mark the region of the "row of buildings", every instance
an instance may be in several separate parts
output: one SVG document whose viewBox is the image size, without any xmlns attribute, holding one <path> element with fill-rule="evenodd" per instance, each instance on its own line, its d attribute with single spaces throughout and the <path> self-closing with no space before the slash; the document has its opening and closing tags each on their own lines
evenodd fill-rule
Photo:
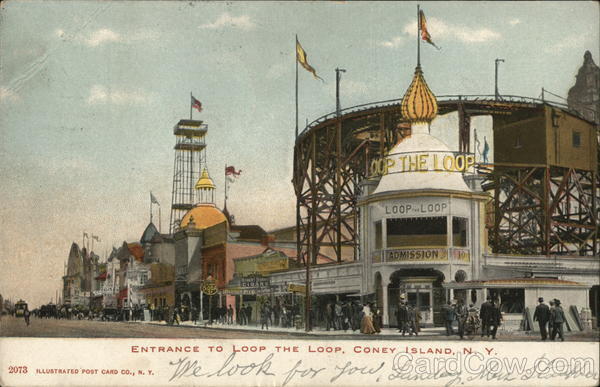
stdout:
<svg viewBox="0 0 600 387">
<path fill-rule="evenodd" d="M 338 225 L 355 224 L 355 235 L 343 235 L 353 243 L 342 245 L 341 238 L 326 243 L 317 235 L 327 218 L 306 223 L 313 214 L 301 212 L 297 225 L 267 233 L 258 225 L 235 225 L 225 206 L 222 212 L 215 204 L 215 185 L 205 167 L 204 142 L 207 127 L 201 121 L 181 120 L 173 129 L 177 138 L 171 225 L 169 234 L 160 233 L 151 221 L 138 241 L 124 243 L 112 251 L 106 262 L 73 242 L 64 279 L 63 301 L 72 305 L 85 305 L 93 309 L 150 310 L 179 307 L 185 312 L 202 311 L 204 318 L 217 307 L 251 305 L 256 313 L 263 302 L 304 310 L 308 282 L 311 308 L 316 323 L 322 319 L 326 303 L 343 300 L 374 301 L 381 310 L 385 326 L 395 326 L 394 316 L 401 299 L 420 309 L 423 325 L 442 325 L 441 307 L 449 300 L 460 299 L 478 306 L 489 296 L 499 299 L 508 329 L 532 328 L 532 313 L 539 297 L 562 299 L 572 328 L 585 326 L 582 316 L 594 315 L 598 322 L 600 260 L 598 256 L 599 194 L 598 180 L 598 98 L 600 79 L 599 70 L 587 52 L 575 86 L 569 93 L 571 109 L 545 103 L 520 103 L 514 111 L 506 101 L 491 101 L 488 105 L 505 114 L 494 118 L 494 164 L 487 163 L 466 151 L 456 152 L 430 133 L 430 125 L 438 113 L 438 103 L 418 65 L 411 84 L 398 108 L 404 124 L 386 130 L 404 132 L 375 163 L 375 171 L 357 182 L 352 199 L 355 211 L 339 217 Z M 314 155 L 305 165 L 309 166 L 319 161 Z M 345 123 L 336 119 L 331 121 L 341 129 Z M 361 142 L 374 141 L 370 132 Z M 309 271 L 304 264 L 308 259 L 313 264 Z M 193 162 L 198 168 L 185 171 Z M 215 294 L 205 285 L 214 284 Z M 309 230 L 308 240 L 299 240 Z"/>
</svg>

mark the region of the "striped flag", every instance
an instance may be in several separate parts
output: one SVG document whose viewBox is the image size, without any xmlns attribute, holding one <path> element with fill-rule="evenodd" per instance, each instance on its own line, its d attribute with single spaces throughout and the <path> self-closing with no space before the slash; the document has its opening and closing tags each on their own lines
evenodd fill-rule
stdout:
<svg viewBox="0 0 600 387">
<path fill-rule="evenodd" d="M 191 104 L 192 108 L 195 108 L 198 112 L 202 112 L 202 103 L 198 100 L 192 96 L 191 97 Z"/>
</svg>

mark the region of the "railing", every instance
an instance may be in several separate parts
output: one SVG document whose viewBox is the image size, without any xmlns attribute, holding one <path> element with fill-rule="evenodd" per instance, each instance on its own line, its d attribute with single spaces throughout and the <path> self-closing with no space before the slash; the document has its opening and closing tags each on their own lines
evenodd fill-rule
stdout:
<svg viewBox="0 0 600 387">
<path fill-rule="evenodd" d="M 548 104 L 566 110 L 575 115 L 583 117 L 580 113 L 570 108 L 567 104 L 536 98 L 512 95 L 502 95 L 497 98 L 493 95 L 480 95 L 471 94 L 467 95 L 440 95 L 435 97 L 438 99 L 438 104 L 443 104 L 447 102 L 461 101 L 468 102 L 491 102 L 500 104 L 504 102 L 541 105 L 539 104 Z M 401 103 L 402 98 L 398 98 L 362 104 L 357 105 L 345 108 L 340 110 L 340 115 L 366 110 L 374 108 L 390 106 Z M 321 116 L 312 121 L 303 129 L 299 135 L 300 138 L 311 129 L 321 123 L 337 116 L 335 111 Z"/>
</svg>

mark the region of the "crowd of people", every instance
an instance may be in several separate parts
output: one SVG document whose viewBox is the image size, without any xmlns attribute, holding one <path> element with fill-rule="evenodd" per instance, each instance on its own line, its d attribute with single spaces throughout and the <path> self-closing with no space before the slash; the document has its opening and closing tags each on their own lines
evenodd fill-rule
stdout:
<svg viewBox="0 0 600 387">
<path fill-rule="evenodd" d="M 467 307 L 462 299 L 458 299 L 455 305 L 450 300 L 441 309 L 447 336 L 457 335 L 462 339 L 467 335 L 474 335 L 480 333 L 481 337 L 496 339 L 498 329 L 503 320 L 498 301 L 489 296 L 479 309 L 472 304 Z M 359 331 L 363 334 L 379 334 L 383 326 L 382 313 L 375 303 L 361 303 L 357 300 L 327 302 L 323 307 L 316 306 L 311 313 L 312 325 L 316 326 L 314 317 L 318 317 L 323 329 L 328 330 Z M 39 318 L 76 319 L 95 319 L 121 321 L 142 321 L 148 318 L 144 307 L 136 306 L 131 308 L 107 309 L 97 313 L 77 307 L 49 305 L 45 305 L 30 312 L 26 306 L 23 315 L 26 324 L 30 325 L 30 313 Z M 558 335 L 559 340 L 564 341 L 563 323 L 567 321 L 559 299 L 552 299 L 547 306 L 541 296 L 532 319 L 538 323 L 541 340 L 555 340 Z M 266 330 L 273 326 L 288 328 L 297 327 L 302 320 L 300 306 L 276 302 L 274 306 L 267 301 L 258 304 L 258 317 L 261 329 Z M 253 324 L 253 305 L 243 303 L 238 308 L 219 306 L 213 306 L 207 317 L 210 324 L 234 325 L 247 326 Z M 165 321 L 169 324 L 178 324 L 187 320 L 197 323 L 199 319 L 199 311 L 194 307 L 177 306 L 155 307 L 151 303 L 148 308 L 150 321 Z M 418 307 L 409 303 L 402 296 L 395 314 L 399 333 L 418 336 L 422 318 Z M 455 321 L 458 329 L 454 331 Z"/>
<path fill-rule="evenodd" d="M 465 335 L 476 335 L 480 329 L 481 337 L 496 339 L 498 329 L 501 324 L 503 319 L 498 300 L 494 299 L 489 295 L 479 310 L 472 303 L 467 307 L 463 299 L 458 299 L 455 305 L 450 300 L 442 308 L 442 314 L 446 331 L 446 335 L 449 336 L 457 334 L 463 340 Z M 455 321 L 457 326 L 457 333 L 453 328 Z"/>
</svg>

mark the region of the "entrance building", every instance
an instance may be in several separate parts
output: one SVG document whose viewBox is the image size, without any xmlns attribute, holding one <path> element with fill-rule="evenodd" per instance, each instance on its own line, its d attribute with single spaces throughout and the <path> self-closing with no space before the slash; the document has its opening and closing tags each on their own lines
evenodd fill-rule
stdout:
<svg viewBox="0 0 600 387">
<path fill-rule="evenodd" d="M 422 325 L 441 324 L 440 308 L 450 296 L 442 286 L 445 281 L 479 278 L 484 228 L 484 204 L 489 198 L 486 194 L 471 189 L 465 182 L 464 175 L 473 175 L 474 155 L 453 152 L 440 140 L 430 134 L 429 124 L 437 113 L 437 102 L 424 80 L 420 67 L 417 67 L 413 81 L 402 101 L 402 114 L 411 121 L 411 134 L 399 142 L 382 158 L 371 163 L 371 177 L 362 184 L 363 194 L 359 199 L 361 232 L 361 256 L 363 260 L 363 284 L 366 289 L 372 289 L 376 296 L 377 307 L 382 311 L 384 325 L 397 326 L 395 314 L 401 301 L 406 302 L 419 311 Z"/>
</svg>

